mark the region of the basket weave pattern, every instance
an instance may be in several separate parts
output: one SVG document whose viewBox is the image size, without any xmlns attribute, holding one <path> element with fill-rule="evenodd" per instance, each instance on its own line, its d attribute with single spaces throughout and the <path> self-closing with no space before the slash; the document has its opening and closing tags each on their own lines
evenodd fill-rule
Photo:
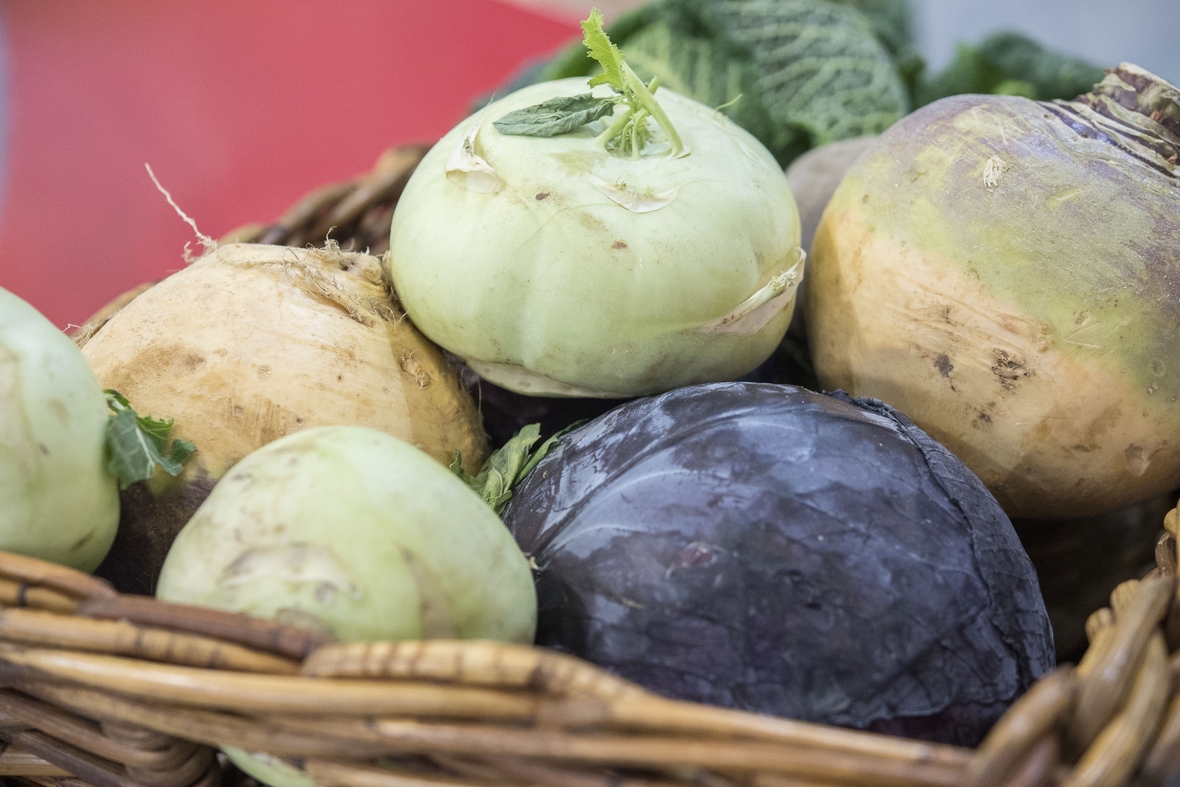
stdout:
<svg viewBox="0 0 1180 787">
<path fill-rule="evenodd" d="M 300 629 L 242 616 L 118 594 L 103 581 L 51 564 L 0 552 L 0 717 L 0 775 L 48 787 L 212 787 L 222 781 L 217 746 L 229 745 L 286 759 L 322 784 L 367 787 L 499 787 L 507 784 L 546 787 L 829 787 L 1088 786 L 1161 785 L 1180 768 L 1180 602 L 1177 595 L 1177 510 L 1171 511 L 1156 550 L 1157 567 L 1142 579 L 1124 582 L 1086 623 L 1090 646 L 1078 666 L 1063 665 L 1042 679 L 1012 707 L 975 751 L 665 699 L 577 659 L 540 648 L 471 641 L 340 644 Z M 393 209 L 424 147 L 389 150 L 368 175 L 312 192 L 272 226 L 249 225 L 221 240 L 317 246 L 330 236 L 347 249 L 385 252 Z"/>
<path fill-rule="evenodd" d="M 366 787 L 538 785 L 545 787 L 670 787 L 674 785 L 953 787 L 960 785 L 1159 785 L 1180 765 L 1180 609 L 1176 589 L 1177 542 L 1170 531 L 1158 541 L 1157 567 L 1144 578 L 1123 583 L 1088 623 L 1091 646 L 1077 667 L 1063 666 L 1041 679 L 1003 718 L 977 752 L 665 699 L 572 657 L 540 648 L 475 641 L 342 644 L 279 623 L 118 594 L 100 580 L 40 561 L 0 552 L 0 680 L 0 737 L 10 745 L 0 756 L 0 774 L 63 787 L 75 779 L 102 787 L 213 787 L 221 777 L 214 746 L 231 745 L 288 759 L 321 783 Z M 1175 532 L 1180 515 L 1172 511 L 1166 523 Z"/>
</svg>

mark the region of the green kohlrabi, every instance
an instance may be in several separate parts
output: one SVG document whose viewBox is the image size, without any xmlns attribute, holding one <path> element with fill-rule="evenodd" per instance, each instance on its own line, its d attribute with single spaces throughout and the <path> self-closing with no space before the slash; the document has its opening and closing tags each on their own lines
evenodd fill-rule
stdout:
<svg viewBox="0 0 1180 787">
<path fill-rule="evenodd" d="M 223 476 L 171 546 L 159 579 L 157 595 L 164 600 L 241 612 L 328 632 L 343 641 L 442 639 L 487 639 L 532 644 L 537 611 L 530 565 L 499 518 L 468 484 L 422 450 L 379 430 L 356 426 L 317 427 L 285 436 L 247 455 Z M 303 772 L 275 757 L 226 746 L 225 753 L 244 771 L 273 787 L 314 787 L 315 782 Z"/>
<path fill-rule="evenodd" d="M 173 422 L 139 416 L 117 391 L 103 390 L 77 346 L 27 302 L 0 288 L 0 549 L 52 561 L 85 571 L 93 571 L 108 553 L 119 522 L 119 488 L 150 478 L 158 467 L 175 476 L 196 447 L 185 440 L 167 440 Z"/>
<path fill-rule="evenodd" d="M 536 612 L 533 584 L 527 562 L 496 515 L 464 481 L 420 449 L 378 430 L 353 425 L 311 428 L 276 440 L 242 459 L 222 478 L 172 544 L 159 579 L 157 595 L 165 600 L 242 612 L 326 631 L 344 641 L 475 638 L 532 643 Z"/>
<path fill-rule="evenodd" d="M 114 474 L 109 473 L 105 440 L 109 409 L 102 389 L 75 344 L 27 302 L 0 288 L 0 549 L 60 563 L 90 572 L 101 562 L 114 538 L 119 516 L 118 490 Z"/>
<path fill-rule="evenodd" d="M 602 30 L 596 11 L 583 25 L 587 50 L 603 66 L 600 75 L 537 84 L 490 104 L 455 128 L 430 151 L 409 182 L 393 219 L 389 273 L 406 311 L 424 333 L 492 382 L 525 394 L 614 397 L 638 396 L 698 382 L 734 379 L 753 369 L 774 350 L 786 329 L 803 269 L 797 210 L 778 163 L 755 138 L 714 109 L 660 86 L 658 75 L 640 80 Z"/>
</svg>

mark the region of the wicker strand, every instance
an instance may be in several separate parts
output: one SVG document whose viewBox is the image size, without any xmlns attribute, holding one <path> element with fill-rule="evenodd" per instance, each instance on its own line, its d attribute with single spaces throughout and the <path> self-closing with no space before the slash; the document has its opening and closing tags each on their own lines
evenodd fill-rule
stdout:
<svg viewBox="0 0 1180 787">
<path fill-rule="evenodd" d="M 14 746 L 9 746 L 0 753 L 0 777 L 17 776 L 56 778 L 67 778 L 71 775 L 67 770 L 48 762 L 36 755 Z"/>
<path fill-rule="evenodd" d="M 556 696 L 582 695 L 602 699 L 606 705 L 590 705 L 584 720 L 625 730 L 751 738 L 840 751 L 864 752 L 899 761 L 940 763 L 962 768 L 969 759 L 961 749 L 735 711 L 704 705 L 671 701 L 645 691 L 584 662 L 559 653 L 494 642 L 431 641 L 419 642 L 333 645 L 321 649 L 305 660 L 303 674 L 312 676 L 410 679 L 428 679 L 472 685 L 535 689 Z M 569 709 L 569 705 L 548 706 Z M 567 720 L 563 726 L 576 726 Z"/>
<path fill-rule="evenodd" d="M 457 641 L 436 640 L 426 641 L 339 644 L 322 647 L 307 658 L 302 666 L 302 674 L 313 677 L 336 677 L 413 680 L 428 680 L 467 685 L 530 689 L 557 696 L 578 694 L 609 699 L 641 690 L 633 684 L 615 677 L 580 660 L 554 651 L 541 651 L 535 648 L 488 641 Z"/>
<path fill-rule="evenodd" d="M 1174 634 L 1164 635 L 1179 619 L 1175 530 L 1180 523 L 1180 514 L 1173 510 L 1165 521 L 1169 531 L 1157 542 L 1157 567 L 1142 580 L 1125 581 L 1111 593 L 1111 607 L 1096 611 L 1085 621 L 1090 647 L 1069 680 L 1076 688 L 1064 693 L 1065 670 L 1060 669 L 1040 681 L 1008 711 L 977 751 L 968 770 L 972 787 L 1040 783 L 1072 787 L 1120 787 L 1133 781 L 1143 787 L 1156 787 L 1180 769 L 1180 651 L 1168 657 Z M 1059 774 L 1049 763 L 1068 741 L 1074 766 Z M 1071 710 L 1066 695 L 1077 695 Z"/>
<path fill-rule="evenodd" d="M 1071 710 L 1077 693 L 1077 681 L 1073 668 L 1067 666 L 1060 667 L 1041 679 L 1013 705 L 1009 712 L 996 725 L 969 765 L 965 787 L 998 787 L 1026 761 L 1035 758 L 1037 749 L 1047 740 L 1055 740 L 1056 729 Z"/>
<path fill-rule="evenodd" d="M 310 758 L 304 762 L 304 769 L 318 784 L 333 785 L 348 785 L 352 787 L 516 787 L 512 782 L 491 782 L 480 779 L 472 780 L 461 777 L 444 777 L 409 773 L 398 770 L 368 766 L 352 763 Z"/>
<path fill-rule="evenodd" d="M 1060 766 L 1060 744 L 1056 736 L 1049 736 L 1040 740 L 1032 749 L 1022 765 L 1017 769 L 1009 780 L 1004 783 L 1004 787 L 1041 787 L 1057 782 L 1057 772 Z"/>
<path fill-rule="evenodd" d="M 351 739 L 322 733 L 310 734 L 278 725 L 267 719 L 250 718 L 221 712 L 197 710 L 130 700 L 99 690 L 40 683 L 34 683 L 21 686 L 23 692 L 67 708 L 80 715 L 104 720 L 104 726 L 113 720 L 132 725 L 137 725 L 212 746 L 230 744 L 253 751 L 267 751 L 275 755 L 374 758 L 389 754 L 389 747 L 363 740 Z"/>
<path fill-rule="evenodd" d="M 1155 738 L 1169 698 L 1168 689 L 1169 682 L 1167 653 L 1162 634 L 1157 631 L 1149 640 L 1141 667 L 1135 676 L 1125 708 L 1100 732 L 1079 761 L 1072 775 L 1062 787 L 1113 787 L 1124 783 L 1137 767 L 1147 748 Z"/>
<path fill-rule="evenodd" d="M 1126 604 L 1123 615 L 1116 615 L 1115 627 L 1110 643 L 1082 676 L 1072 728 L 1074 744 L 1080 749 L 1087 747 L 1111 718 L 1127 696 L 1157 623 L 1164 617 L 1174 597 L 1176 581 L 1175 576 L 1159 576 L 1143 580 L 1137 587 L 1138 591 Z"/>
<path fill-rule="evenodd" d="M 55 590 L 28 584 L 22 581 L 0 579 L 0 606 L 9 607 L 26 607 L 45 610 L 70 615 L 78 609 L 78 600 Z"/>
<path fill-rule="evenodd" d="M 227 233 L 220 241 L 285 245 L 300 247 L 308 244 L 319 246 L 330 236 L 339 240 L 343 250 L 365 251 L 378 256 L 388 250 L 393 207 L 413 172 L 429 148 L 423 145 L 409 145 L 385 151 L 371 171 L 351 180 L 326 185 L 309 193 L 291 208 L 272 225 L 246 225 Z"/>
<path fill-rule="evenodd" d="M 244 712 L 273 712 L 316 715 L 326 714 L 432 716 L 477 719 L 529 720 L 538 716 L 539 698 L 514 692 L 433 684 L 384 681 L 332 681 L 301 677 L 240 673 L 172 666 L 117 657 L 61 650 L 24 647 L 0 642 L 0 660 L 33 673 L 92 686 L 143 699 Z"/>
<path fill-rule="evenodd" d="M 188 757 L 194 744 L 173 739 L 174 743 L 184 743 L 179 758 L 175 747 L 171 749 L 147 750 L 112 738 L 97 725 L 79 719 L 51 705 L 21 695 L 11 691 L 2 691 L 0 695 L 0 707 L 6 713 L 18 718 L 27 725 L 73 746 L 109 760 L 148 769 L 165 770 L 178 766 Z"/>
<path fill-rule="evenodd" d="M 714 771 L 758 771 L 779 772 L 798 777 L 825 779 L 837 784 L 857 784 L 866 787 L 962 785 L 963 768 L 941 763 L 893 761 L 861 753 L 843 752 L 836 756 L 831 752 L 810 747 L 753 741 L 644 735 L 574 734 L 537 728 L 508 728 L 500 726 L 440 724 L 398 719 L 376 719 L 349 721 L 324 721 L 312 719 L 271 719 L 273 724 L 313 736 L 319 734 L 370 741 L 388 746 L 391 754 L 441 753 L 479 757 L 499 756 L 603 766 L 658 768 L 671 765 L 700 767 Z"/>
<path fill-rule="evenodd" d="M 136 782 L 127 776 L 125 771 L 113 764 L 37 731 L 25 730 L 12 733 L 0 730 L 0 736 L 12 744 L 30 752 L 97 787 L 140 787 Z"/>
<path fill-rule="evenodd" d="M 479 772 L 494 774 L 494 779 L 511 783 L 525 783 L 545 787 L 671 787 L 682 783 L 646 778 L 627 777 L 609 773 L 578 770 L 546 764 L 500 757 L 472 759 L 435 754 L 432 759 L 456 773 L 470 775 Z"/>
<path fill-rule="evenodd" d="M 0 638 L 13 642 L 126 656 L 192 667 L 290 675 L 298 674 L 300 666 L 294 661 L 216 639 L 156 628 L 140 626 L 127 621 L 90 620 L 41 611 L 17 609 L 0 609 Z"/>
<path fill-rule="evenodd" d="M 77 612 L 81 616 L 112 620 L 124 619 L 133 623 L 176 630 L 224 640 L 254 649 L 270 652 L 289 658 L 301 660 L 314 650 L 331 640 L 326 635 L 271 621 L 213 609 L 161 602 L 151 597 L 120 595 L 106 598 L 91 597 L 79 605 Z"/>
<path fill-rule="evenodd" d="M 11 553 L 0 553 L 0 576 L 23 584 L 40 586 L 77 599 L 93 597 L 112 597 L 116 595 L 114 588 L 104 580 L 55 564 Z"/>
</svg>

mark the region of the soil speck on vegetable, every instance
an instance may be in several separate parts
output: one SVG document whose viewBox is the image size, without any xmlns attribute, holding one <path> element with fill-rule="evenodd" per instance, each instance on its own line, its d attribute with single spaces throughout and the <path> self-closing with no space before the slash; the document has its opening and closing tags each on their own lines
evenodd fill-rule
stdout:
<svg viewBox="0 0 1180 787">
<path fill-rule="evenodd" d="M 935 360 L 934 364 L 943 378 L 948 378 L 954 367 L 949 358 L 946 354 L 939 354 Z"/>
<path fill-rule="evenodd" d="M 619 240 L 612 244 L 612 249 L 625 249 L 629 246 L 623 241 Z"/>
<path fill-rule="evenodd" d="M 992 365 L 991 370 L 1003 388 L 1010 391 L 1014 390 L 1017 380 L 1021 377 L 1029 377 L 1030 373 L 1025 366 L 1024 362 L 1016 357 L 1009 355 L 1007 351 L 997 348 L 994 352 L 997 361 Z"/>
<path fill-rule="evenodd" d="M 68 425 L 70 420 L 69 412 L 65 404 L 59 399 L 52 399 L 47 402 L 46 406 L 49 411 L 65 425 Z M 1153 371 L 1155 367 L 1153 363 Z M 1159 364 L 1160 362 L 1154 362 Z"/>
<path fill-rule="evenodd" d="M 538 202 L 544 200 L 549 197 L 549 192 L 541 192 L 536 194 L 535 198 Z"/>
</svg>

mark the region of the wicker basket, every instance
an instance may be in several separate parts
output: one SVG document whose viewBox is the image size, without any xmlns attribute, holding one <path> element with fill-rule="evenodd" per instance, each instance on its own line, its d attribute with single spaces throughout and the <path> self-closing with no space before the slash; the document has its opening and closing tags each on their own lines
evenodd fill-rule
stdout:
<svg viewBox="0 0 1180 787">
<path fill-rule="evenodd" d="M 1062 666 L 1043 678 L 1013 706 L 976 751 L 664 699 L 575 658 L 542 649 L 470 640 L 337 645 L 304 630 L 247 617 L 118 594 L 102 580 L 29 558 L 0 553 L 0 716 L 0 776 L 38 785 L 120 787 L 212 787 L 222 780 L 219 746 L 233 746 L 282 758 L 326 786 L 412 787 L 536 785 L 540 787 L 804 787 L 956 787 L 960 785 L 1161 785 L 1180 769 L 1180 604 L 1177 600 L 1177 510 L 1172 510 L 1156 549 L 1156 568 L 1141 580 L 1124 581 L 1086 624 L 1090 646 L 1078 666 Z M 385 252 L 393 208 L 424 148 L 390 150 L 365 177 L 314 191 L 272 226 L 250 225 L 221 240 L 303 245 L 333 237 L 346 249 Z M 110 314 L 99 314 L 83 331 L 95 331 Z"/>
</svg>

